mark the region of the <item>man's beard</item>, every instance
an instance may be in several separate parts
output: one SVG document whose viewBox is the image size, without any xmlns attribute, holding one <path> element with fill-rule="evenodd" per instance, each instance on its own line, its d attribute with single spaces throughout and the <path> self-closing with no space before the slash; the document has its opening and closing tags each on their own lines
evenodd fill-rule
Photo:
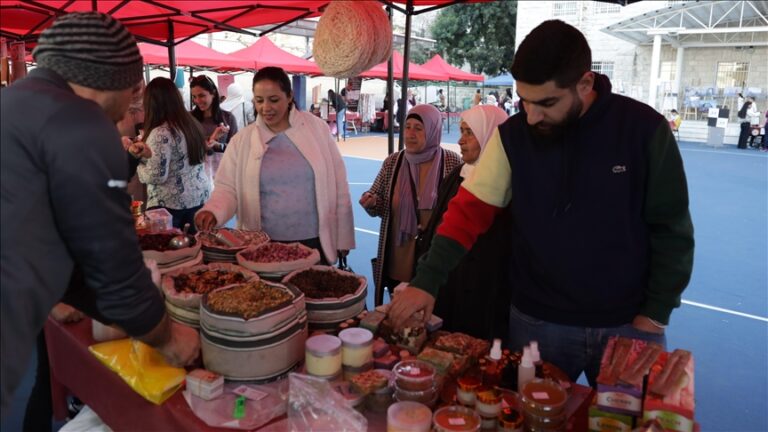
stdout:
<svg viewBox="0 0 768 432">
<path fill-rule="evenodd" d="M 583 103 L 579 97 L 574 93 L 574 101 L 568 111 L 565 118 L 561 122 L 554 124 L 544 122 L 540 122 L 534 125 L 528 125 L 529 129 L 536 138 L 547 140 L 558 140 L 563 137 L 566 131 L 578 121 L 583 107 Z"/>
</svg>

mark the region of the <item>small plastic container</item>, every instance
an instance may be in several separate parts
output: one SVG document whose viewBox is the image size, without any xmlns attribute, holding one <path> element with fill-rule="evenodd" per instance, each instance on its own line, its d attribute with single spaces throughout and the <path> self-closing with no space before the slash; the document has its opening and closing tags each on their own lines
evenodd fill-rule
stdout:
<svg viewBox="0 0 768 432">
<path fill-rule="evenodd" d="M 475 395 L 476 397 L 475 410 L 479 415 L 485 419 L 492 419 L 495 421 L 502 409 L 502 395 L 497 389 L 486 386 L 481 386 L 476 389 Z"/>
<path fill-rule="evenodd" d="M 334 383 L 332 387 L 340 394 L 342 395 L 349 406 L 361 413 L 365 411 L 365 395 L 357 391 L 346 381 Z"/>
<path fill-rule="evenodd" d="M 341 372 L 342 367 L 341 340 L 335 336 L 327 335 L 317 335 L 307 339 L 305 345 L 305 366 L 307 373 L 316 377 L 331 379 L 337 377 Z"/>
<path fill-rule="evenodd" d="M 223 376 L 204 369 L 195 369 L 187 374 L 186 379 L 186 388 L 194 395 L 206 400 L 211 400 L 223 394 L 224 379 Z"/>
<path fill-rule="evenodd" d="M 523 388 L 520 395 L 521 403 L 526 416 L 530 414 L 539 417 L 557 417 L 564 412 L 564 408 L 568 398 L 567 393 L 559 384 L 552 380 L 548 379 L 534 379 L 526 384 Z"/>
<path fill-rule="evenodd" d="M 373 362 L 373 333 L 369 330 L 362 328 L 347 328 L 339 333 L 339 338 L 342 343 L 342 365 L 350 367 L 358 368 Z"/>
<path fill-rule="evenodd" d="M 435 402 L 437 398 L 437 390 L 434 388 L 424 391 L 409 391 L 396 388 L 394 392 L 395 398 L 399 401 L 412 401 L 422 403 L 429 406 Z"/>
<path fill-rule="evenodd" d="M 434 432 L 475 432 L 481 429 L 481 418 L 472 409 L 460 406 L 454 405 L 444 407 L 437 410 L 434 414 L 433 418 Z"/>
<path fill-rule="evenodd" d="M 426 405 L 416 402 L 406 401 L 392 404 L 387 411 L 387 432 L 429 432 L 432 424 L 432 411 Z"/>
<path fill-rule="evenodd" d="M 522 432 L 523 430 L 524 418 L 522 412 L 515 408 L 511 407 L 504 407 L 498 417 L 498 432 Z"/>
<path fill-rule="evenodd" d="M 172 222 L 172 215 L 164 208 L 156 208 L 158 209 L 147 210 L 145 213 L 145 218 L 148 224 L 148 227 L 151 232 L 158 232 L 171 230 L 173 229 Z"/>
<path fill-rule="evenodd" d="M 394 375 L 391 370 L 380 369 L 376 369 L 376 373 L 381 375 L 387 377 L 388 381 L 387 385 L 375 391 L 367 396 L 367 406 L 369 410 L 379 413 L 386 412 L 389 407 L 393 402 L 393 398 L 394 388 L 392 384 L 394 377 Z"/>
<path fill-rule="evenodd" d="M 429 364 L 423 361 L 422 360 L 404 360 L 396 364 L 393 369 L 395 376 L 395 382 L 398 389 L 409 391 L 427 391 L 434 388 L 435 374 L 435 369 Z"/>
<path fill-rule="evenodd" d="M 359 367 L 352 367 L 343 365 L 343 347 L 342 350 L 342 368 L 343 372 L 344 380 L 351 380 L 355 376 L 361 373 L 366 372 L 374 368 L 374 363 L 372 358 L 370 362 L 363 365 Z"/>
<path fill-rule="evenodd" d="M 479 378 L 475 376 L 466 375 L 457 380 L 457 399 L 461 405 L 469 407 L 474 407 L 476 402 L 475 390 L 482 384 Z"/>
</svg>

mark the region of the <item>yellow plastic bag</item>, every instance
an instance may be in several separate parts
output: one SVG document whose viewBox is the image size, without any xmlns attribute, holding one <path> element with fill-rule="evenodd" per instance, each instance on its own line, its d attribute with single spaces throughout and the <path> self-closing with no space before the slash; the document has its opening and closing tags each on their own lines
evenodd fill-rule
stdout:
<svg viewBox="0 0 768 432">
<path fill-rule="evenodd" d="M 134 390 L 148 400 L 156 404 L 161 404 L 180 388 L 185 378 L 186 373 L 184 369 L 169 366 L 160 353 L 149 346 L 139 341 L 131 339 L 121 339 L 92 345 L 88 348 L 100 361 L 117 374 Z"/>
</svg>

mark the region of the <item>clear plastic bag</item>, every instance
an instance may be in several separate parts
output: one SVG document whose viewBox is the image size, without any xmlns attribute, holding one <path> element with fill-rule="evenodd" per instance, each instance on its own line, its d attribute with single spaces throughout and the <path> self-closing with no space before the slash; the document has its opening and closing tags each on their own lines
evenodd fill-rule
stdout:
<svg viewBox="0 0 768 432">
<path fill-rule="evenodd" d="M 289 377 L 289 387 L 288 420 L 291 431 L 319 431 L 340 432 L 344 431 L 354 432 L 367 430 L 368 423 L 366 418 L 350 406 L 343 396 L 333 390 L 328 381 L 303 374 L 291 373 Z"/>
<path fill-rule="evenodd" d="M 193 395 L 185 388 L 183 395 L 194 414 L 209 426 L 246 430 L 256 429 L 285 414 L 288 384 L 286 380 L 276 382 L 263 385 L 247 384 L 232 382 L 224 384 L 223 395 L 211 400 L 205 400 Z M 235 390 L 245 387 L 250 394 L 246 396 L 243 416 L 237 420 L 233 415 L 236 401 L 240 396 Z M 251 397 L 254 393 L 258 397 Z"/>
</svg>

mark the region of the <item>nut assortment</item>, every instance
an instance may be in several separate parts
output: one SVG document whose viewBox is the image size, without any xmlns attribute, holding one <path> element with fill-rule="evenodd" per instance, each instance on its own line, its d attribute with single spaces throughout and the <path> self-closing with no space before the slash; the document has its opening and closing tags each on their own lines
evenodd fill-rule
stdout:
<svg viewBox="0 0 768 432">
<path fill-rule="evenodd" d="M 261 281 L 243 284 L 235 287 L 209 293 L 207 297 L 207 304 L 213 312 L 237 316 L 247 319 L 251 319 L 291 301 L 293 297 L 291 293 L 284 288 L 267 284 Z"/>
<path fill-rule="evenodd" d="M 361 284 L 360 280 L 355 276 L 341 274 L 335 271 L 327 271 L 312 269 L 308 269 L 291 277 L 289 282 L 293 284 L 303 292 L 307 298 L 326 298 L 330 297 L 337 298 L 356 293 Z"/>
<path fill-rule="evenodd" d="M 182 274 L 174 277 L 174 287 L 177 292 L 182 293 L 188 293 L 205 294 L 217 288 L 246 281 L 246 277 L 241 273 L 222 270 L 200 270 L 194 272 Z"/>
<path fill-rule="evenodd" d="M 251 251 L 243 252 L 242 257 L 250 261 L 262 263 L 277 263 L 295 261 L 302 259 L 307 258 L 311 255 L 311 250 L 300 246 L 297 244 L 269 243 Z"/>
</svg>

